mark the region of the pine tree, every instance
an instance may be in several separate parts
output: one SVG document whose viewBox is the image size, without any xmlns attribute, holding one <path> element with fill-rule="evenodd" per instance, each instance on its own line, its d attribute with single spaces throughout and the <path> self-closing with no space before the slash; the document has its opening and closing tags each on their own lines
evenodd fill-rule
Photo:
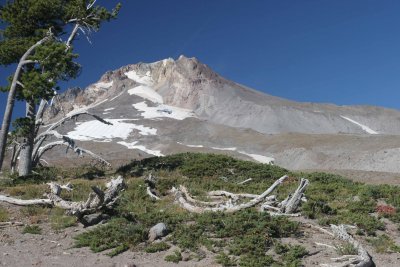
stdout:
<svg viewBox="0 0 400 267">
<path fill-rule="evenodd" d="M 120 3 L 110 12 L 103 6 L 96 5 L 96 0 L 13 0 L 0 7 L 0 22 L 6 26 L 0 33 L 0 64 L 6 66 L 12 64 L 17 64 L 16 70 L 3 91 L 8 91 L 8 98 L 0 134 L 0 170 L 3 163 L 8 134 L 15 100 L 26 101 L 26 118 L 17 120 L 15 124 L 21 130 L 17 131 L 24 136 L 20 156 L 19 175 L 26 175 L 31 173 L 33 141 L 37 133 L 36 108 L 40 101 L 46 101 L 53 97 L 59 81 L 74 78 L 79 74 L 80 67 L 74 60 L 79 56 L 74 53 L 72 44 L 80 30 L 83 34 L 99 30 L 102 23 L 115 18 L 120 8 Z"/>
</svg>

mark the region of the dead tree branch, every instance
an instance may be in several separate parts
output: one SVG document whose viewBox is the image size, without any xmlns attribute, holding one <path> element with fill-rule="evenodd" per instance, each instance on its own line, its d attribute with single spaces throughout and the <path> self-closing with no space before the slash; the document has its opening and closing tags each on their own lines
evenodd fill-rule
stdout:
<svg viewBox="0 0 400 267">
<path fill-rule="evenodd" d="M 39 205 L 58 207 L 66 210 L 66 214 L 76 216 L 77 218 L 82 224 L 87 225 L 85 218 L 85 215 L 101 212 L 112 209 L 119 197 L 119 194 L 125 189 L 126 185 L 122 177 L 120 176 L 106 184 L 106 190 L 103 191 L 97 187 L 92 187 L 93 192 L 89 194 L 88 199 L 85 201 L 76 202 L 63 200 L 60 195 L 63 189 L 69 191 L 73 190 L 71 184 L 61 185 L 53 182 L 48 184 L 50 188 L 50 193 L 45 194 L 46 199 L 41 199 L 23 200 L 11 197 L 0 195 L 0 201 L 22 206 Z"/>
<path fill-rule="evenodd" d="M 331 224 L 331 228 L 332 232 L 319 227 L 314 227 L 317 229 L 324 233 L 325 233 L 349 243 L 357 250 L 357 255 L 345 255 L 341 257 L 336 258 L 332 258 L 332 262 L 333 261 L 342 263 L 339 265 L 325 264 L 320 264 L 320 266 L 329 267 L 327 266 L 344 267 L 350 266 L 355 267 L 375 267 L 375 263 L 373 262 L 372 258 L 367 251 L 361 244 L 360 242 L 355 239 L 348 233 L 346 229 L 348 226 L 342 224 L 336 225 Z M 331 247 L 331 246 L 325 245 Z"/>
<path fill-rule="evenodd" d="M 189 202 L 185 197 L 188 193 L 182 191 L 182 187 L 179 189 L 173 188 L 171 191 L 174 193 L 176 201 L 185 209 L 191 212 L 198 213 L 202 213 L 207 211 L 216 212 L 220 211 L 225 212 L 233 212 L 252 207 L 258 204 L 264 200 L 269 194 L 275 190 L 275 188 L 288 178 L 287 174 L 276 181 L 265 191 L 261 194 L 253 198 L 249 201 L 244 203 L 238 204 L 234 203 L 236 202 L 234 198 L 232 198 L 224 203 L 220 204 L 215 207 L 211 206 L 207 207 L 203 207 L 194 205 L 190 202 L 194 202 L 192 197 Z M 227 195 L 233 196 L 234 194 L 231 193 Z"/>
</svg>

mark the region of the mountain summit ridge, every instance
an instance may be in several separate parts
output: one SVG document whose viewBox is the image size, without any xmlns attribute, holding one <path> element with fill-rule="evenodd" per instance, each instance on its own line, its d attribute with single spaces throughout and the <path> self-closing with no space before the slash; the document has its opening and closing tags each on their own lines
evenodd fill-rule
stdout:
<svg viewBox="0 0 400 267">
<path fill-rule="evenodd" d="M 142 96 L 148 90 L 162 98 L 164 104 L 193 111 L 198 118 L 231 127 L 250 128 L 265 134 L 275 134 L 293 132 L 315 134 L 334 134 L 338 133 L 361 134 L 369 134 L 374 133 L 394 135 L 400 135 L 400 111 L 372 106 L 339 106 L 332 104 L 308 103 L 292 101 L 264 93 L 225 79 L 197 59 L 181 56 L 176 60 L 166 59 L 151 63 L 140 63 L 127 65 L 116 70 L 106 72 L 97 83 L 92 84 L 82 91 L 74 91 L 76 104 L 83 106 L 101 102 L 107 98 L 111 99 L 126 90 L 141 86 Z M 71 91 L 69 90 L 61 97 L 69 96 L 65 98 L 71 101 Z M 53 116 L 58 113 L 56 108 L 51 112 Z M 73 105 L 64 109 L 70 110 L 74 109 Z M 156 104 L 158 102 L 145 99 Z M 365 131 L 366 127 L 373 131 Z"/>
<path fill-rule="evenodd" d="M 301 103 L 269 95 L 225 79 L 210 68 L 196 59 L 182 56 L 176 60 L 166 59 L 157 62 L 132 64 L 105 73 L 100 80 L 84 89 L 70 89 L 56 98 L 46 112 L 46 123 L 50 124 L 61 117 L 83 110 L 100 116 L 113 125 L 107 125 L 84 115 L 76 121 L 64 124 L 59 130 L 82 146 L 102 155 L 105 159 L 116 164 L 123 164 L 132 159 L 139 159 L 150 156 L 160 156 L 187 151 L 221 153 L 244 159 L 265 163 L 275 163 L 280 166 L 291 169 L 374 171 L 400 173 L 400 111 L 368 106 L 341 106 L 325 104 Z M 76 159 L 74 155 L 66 156 L 60 151 L 51 151 L 46 159 L 47 162 L 62 160 L 62 164 L 67 164 L 69 159 L 73 163 Z"/>
</svg>

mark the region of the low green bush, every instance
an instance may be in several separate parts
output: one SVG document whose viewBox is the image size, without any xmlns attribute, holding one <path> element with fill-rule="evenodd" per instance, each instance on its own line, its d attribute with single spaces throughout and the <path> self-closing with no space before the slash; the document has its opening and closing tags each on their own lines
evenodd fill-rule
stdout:
<svg viewBox="0 0 400 267">
<path fill-rule="evenodd" d="M 149 245 L 145 248 L 145 252 L 150 253 L 154 253 L 167 250 L 170 248 L 170 247 L 171 246 L 164 242 L 160 242 L 156 243 L 153 243 Z"/>
<path fill-rule="evenodd" d="M 42 230 L 38 225 L 27 225 L 29 226 L 25 226 L 22 232 L 22 233 L 27 234 L 25 233 L 34 234 L 39 234 L 37 235 L 41 234 Z"/>
<path fill-rule="evenodd" d="M 8 209 L 6 209 L 2 207 L 0 207 L 0 222 L 4 222 L 9 221 L 9 214 L 7 210 Z"/>
<path fill-rule="evenodd" d="M 109 249 L 114 249 L 110 255 L 116 255 L 117 252 L 125 251 L 128 247 L 133 246 L 145 241 L 147 238 L 147 230 L 142 225 L 128 222 L 127 220 L 122 218 L 117 218 L 119 219 L 114 219 L 105 225 L 101 226 L 78 235 L 75 237 L 75 247 L 90 247 L 91 250 L 95 252 L 100 252 Z"/>
<path fill-rule="evenodd" d="M 376 252 L 381 253 L 389 253 L 396 252 L 400 253 L 400 245 L 397 244 L 387 235 L 384 234 L 377 237 L 369 238 L 367 238 L 367 241 L 374 247 Z"/>
<path fill-rule="evenodd" d="M 175 254 L 172 254 L 165 256 L 164 260 L 169 262 L 180 263 L 178 262 L 182 261 L 182 255 L 179 250 L 175 250 L 174 253 Z"/>
</svg>

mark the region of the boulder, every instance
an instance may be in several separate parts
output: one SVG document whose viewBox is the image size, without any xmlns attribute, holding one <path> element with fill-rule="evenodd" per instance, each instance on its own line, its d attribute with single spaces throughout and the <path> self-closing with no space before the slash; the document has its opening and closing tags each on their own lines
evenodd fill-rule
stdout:
<svg viewBox="0 0 400 267">
<path fill-rule="evenodd" d="M 158 223 L 149 230 L 149 241 L 152 242 L 157 239 L 161 238 L 167 235 L 168 234 L 168 230 L 165 224 L 163 223 Z"/>
</svg>

